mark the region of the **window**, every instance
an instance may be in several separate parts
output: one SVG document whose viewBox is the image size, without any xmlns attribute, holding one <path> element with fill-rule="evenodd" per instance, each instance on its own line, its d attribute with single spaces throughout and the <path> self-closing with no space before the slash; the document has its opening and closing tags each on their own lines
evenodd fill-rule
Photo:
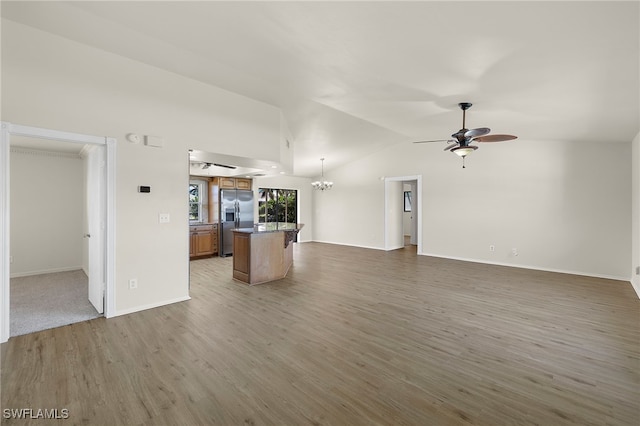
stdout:
<svg viewBox="0 0 640 426">
<path fill-rule="evenodd" d="M 189 220 L 195 222 L 203 222 L 202 207 L 202 202 L 203 184 L 199 183 L 189 183 Z"/>
<path fill-rule="evenodd" d="M 208 223 L 209 221 L 210 208 L 209 199 L 210 180 L 206 178 L 200 178 L 196 176 L 190 176 L 189 185 L 189 221 L 195 223 Z"/>
<path fill-rule="evenodd" d="M 404 212 L 411 212 L 412 203 L 411 198 L 411 191 L 404 191 Z"/>
<path fill-rule="evenodd" d="M 259 208 L 259 223 L 271 223 L 275 222 L 284 223 L 297 223 L 297 190 L 264 188 L 259 188 L 258 192 L 259 196 L 258 206 Z"/>
</svg>

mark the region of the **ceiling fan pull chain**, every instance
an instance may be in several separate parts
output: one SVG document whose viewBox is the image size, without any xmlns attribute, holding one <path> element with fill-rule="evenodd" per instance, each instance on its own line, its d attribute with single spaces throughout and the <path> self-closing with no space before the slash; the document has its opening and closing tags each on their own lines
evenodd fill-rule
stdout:
<svg viewBox="0 0 640 426">
<path fill-rule="evenodd" d="M 465 163 L 465 157 L 467 156 L 463 157 L 462 158 L 463 163 L 462 168 L 466 168 Z"/>
</svg>

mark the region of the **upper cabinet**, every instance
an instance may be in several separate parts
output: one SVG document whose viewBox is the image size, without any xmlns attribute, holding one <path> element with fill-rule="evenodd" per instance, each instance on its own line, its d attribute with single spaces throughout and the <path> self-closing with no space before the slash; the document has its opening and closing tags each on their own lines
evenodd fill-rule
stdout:
<svg viewBox="0 0 640 426">
<path fill-rule="evenodd" d="M 236 180 L 235 178 L 225 177 L 220 177 L 219 180 L 219 185 L 220 189 L 235 189 L 236 187 Z"/>
<path fill-rule="evenodd" d="M 236 187 L 237 189 L 246 190 L 251 190 L 252 188 L 252 180 L 247 178 L 236 178 Z"/>
<path fill-rule="evenodd" d="M 219 177 L 219 189 L 231 189 L 252 190 L 252 180 L 248 178 L 241 178 L 223 177 Z"/>
</svg>

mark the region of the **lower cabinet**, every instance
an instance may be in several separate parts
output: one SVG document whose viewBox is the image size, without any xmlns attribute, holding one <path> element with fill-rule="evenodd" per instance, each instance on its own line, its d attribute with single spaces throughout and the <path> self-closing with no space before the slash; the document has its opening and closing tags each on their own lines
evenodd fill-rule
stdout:
<svg viewBox="0 0 640 426">
<path fill-rule="evenodd" d="M 201 225 L 194 225 L 190 226 L 190 258 L 194 258 L 209 257 L 218 254 L 218 224 L 203 224 Z"/>
</svg>

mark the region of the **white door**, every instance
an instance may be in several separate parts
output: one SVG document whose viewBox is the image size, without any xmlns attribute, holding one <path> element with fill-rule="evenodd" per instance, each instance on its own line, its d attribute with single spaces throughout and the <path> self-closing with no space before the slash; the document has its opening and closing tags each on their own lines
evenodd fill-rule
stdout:
<svg viewBox="0 0 640 426">
<path fill-rule="evenodd" d="M 105 238 L 105 218 L 104 193 L 106 188 L 105 181 L 106 176 L 105 169 L 105 146 L 92 146 L 86 157 L 86 169 L 87 230 L 85 235 L 87 239 L 88 261 L 88 299 L 99 313 L 104 313 L 105 264 L 104 242 Z"/>
</svg>

